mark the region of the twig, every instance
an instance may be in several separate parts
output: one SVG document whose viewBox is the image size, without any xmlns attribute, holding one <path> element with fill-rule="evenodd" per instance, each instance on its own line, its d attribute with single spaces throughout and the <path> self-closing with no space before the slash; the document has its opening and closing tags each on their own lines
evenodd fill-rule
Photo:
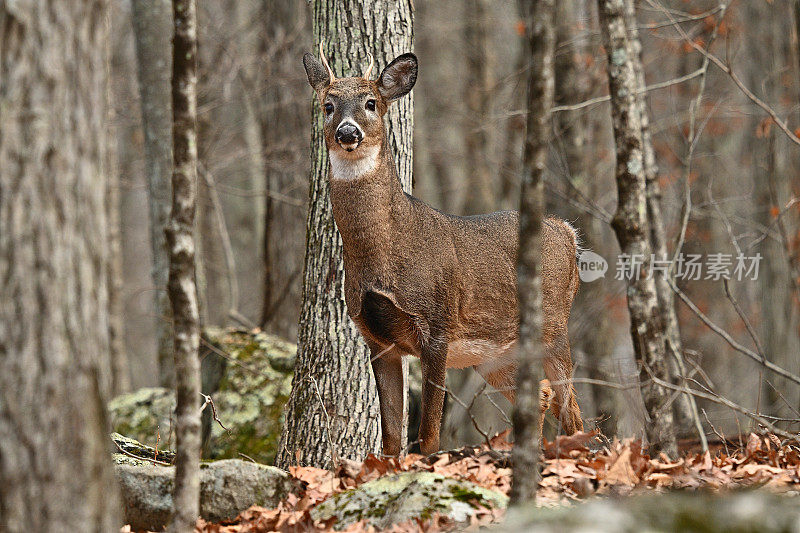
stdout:
<svg viewBox="0 0 800 533">
<path fill-rule="evenodd" d="M 729 287 L 729 283 L 728 279 L 723 279 L 723 284 L 726 295 L 731 302 L 733 306 L 746 328 L 756 348 L 757 352 L 761 355 L 762 363 L 766 361 L 763 348 L 757 335 L 749 320 L 732 294 Z"/>
<path fill-rule="evenodd" d="M 800 441 L 800 437 L 789 433 L 775 426 L 765 418 L 721 396 L 707 393 L 691 389 L 687 387 L 680 387 L 668 382 L 661 380 L 653 375 L 649 367 L 644 366 L 654 383 L 668 389 L 688 394 L 725 406 L 750 418 L 764 427 L 773 433 L 784 438 Z"/>
<path fill-rule="evenodd" d="M 701 409 L 702 412 L 705 418 L 712 430 L 715 434 L 720 439 L 723 444 L 725 448 L 726 455 L 730 455 L 725 436 L 718 431 L 714 425 L 710 420 L 705 410 L 706 409 Z M 708 450 L 703 450 L 706 451 Z"/>
<path fill-rule="evenodd" d="M 224 426 L 218 416 L 212 397 L 201 392 L 200 395 L 204 397 L 205 401 L 200 410 L 201 414 L 203 412 L 206 406 L 210 404 L 212 411 L 212 416 L 214 421 L 216 421 L 230 436 L 230 430 Z"/>
<path fill-rule="evenodd" d="M 665 88 L 685 82 L 695 78 L 703 74 L 703 68 L 694 71 L 681 77 L 650 85 L 643 90 L 638 90 L 634 92 L 637 94 L 648 92 Z M 604 95 L 587 100 L 576 104 L 555 106 L 551 109 L 552 113 L 568 111 L 575 111 L 598 104 L 610 101 L 610 95 Z M 527 113 L 525 110 L 510 114 L 523 114 Z"/>
<path fill-rule="evenodd" d="M 484 392 L 487 384 L 485 382 L 479 390 L 475 393 L 469 406 L 445 386 L 444 387 L 437 384 L 432 381 L 428 380 L 428 383 L 450 395 L 451 398 L 458 403 L 461 407 L 465 409 L 475 429 L 481 434 L 490 450 L 495 451 L 491 444 L 491 440 L 488 434 L 480 428 L 476 419 L 472 413 L 472 409 L 478 396 Z"/>
<path fill-rule="evenodd" d="M 338 457 L 338 453 L 334 445 L 332 438 L 330 419 L 315 378 L 309 375 L 306 379 L 310 381 L 314 386 L 315 392 L 324 416 L 326 425 L 326 432 L 330 449 L 331 459 L 333 467 L 336 468 L 340 462 Z"/>
<path fill-rule="evenodd" d="M 667 278 L 668 283 L 672 289 L 678 296 L 698 317 L 707 326 L 721 337 L 735 350 L 749 357 L 777 375 L 783 377 L 796 384 L 800 384 L 800 377 L 778 366 L 766 359 L 762 360 L 761 356 L 737 342 L 723 329 L 715 324 L 674 284 L 673 280 Z"/>
<path fill-rule="evenodd" d="M 239 301 L 239 292 L 235 260 L 233 249 L 230 236 L 224 217 L 222 206 L 213 176 L 200 161 L 198 165 L 200 172 L 207 186 L 217 222 L 219 235 L 225 258 L 228 281 L 229 300 L 228 303 L 229 310 L 228 315 L 233 318 L 241 315 L 238 313 Z"/>
<path fill-rule="evenodd" d="M 792 142 L 800 146 L 800 138 L 791 131 L 786 124 L 771 107 L 755 95 L 740 79 L 732 69 L 731 66 L 714 55 L 691 39 L 679 25 L 673 23 L 673 26 L 687 43 L 704 56 L 706 60 L 711 62 L 721 70 L 727 74 L 744 95 L 760 108 L 767 113 Z M 647 0 L 650 5 L 666 11 L 661 5 L 653 0 Z"/>
</svg>

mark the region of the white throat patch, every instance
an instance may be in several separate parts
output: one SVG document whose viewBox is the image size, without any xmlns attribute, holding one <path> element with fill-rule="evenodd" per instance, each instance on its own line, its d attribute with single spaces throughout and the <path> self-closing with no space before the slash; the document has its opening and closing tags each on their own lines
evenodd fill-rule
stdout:
<svg viewBox="0 0 800 533">
<path fill-rule="evenodd" d="M 371 172 L 377 167 L 379 150 L 379 146 L 365 147 L 365 155 L 358 159 L 351 159 L 343 157 L 334 152 L 329 152 L 329 157 L 331 165 L 331 178 L 346 181 L 358 179 L 362 176 Z"/>
</svg>

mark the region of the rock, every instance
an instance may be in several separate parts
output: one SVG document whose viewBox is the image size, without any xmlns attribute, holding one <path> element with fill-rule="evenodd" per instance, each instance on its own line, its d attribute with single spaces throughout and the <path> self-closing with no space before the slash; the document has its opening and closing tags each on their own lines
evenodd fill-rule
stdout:
<svg viewBox="0 0 800 533">
<path fill-rule="evenodd" d="M 416 518 L 426 519 L 434 513 L 446 514 L 458 523 L 467 523 L 476 510 L 476 503 L 485 507 L 504 508 L 507 504 L 508 498 L 501 493 L 480 487 L 470 482 L 449 478 L 433 472 L 406 472 L 381 478 L 364 484 L 358 487 L 333 496 L 310 511 L 314 520 L 328 520 L 335 517 L 334 529 L 342 529 L 364 518 L 373 526 L 379 529 L 387 528 L 394 524 Z"/>
<path fill-rule="evenodd" d="M 118 451 L 112 455 L 114 463 L 120 465 L 122 464 L 135 466 L 155 464 L 152 460 L 162 463 L 172 464 L 176 453 L 168 450 L 157 450 L 154 448 L 143 444 L 135 440 L 113 432 L 110 436 Z"/>
<path fill-rule="evenodd" d="M 158 387 L 148 387 L 139 389 L 112 399 L 108 405 L 113 431 L 122 435 L 126 435 L 144 444 L 155 447 L 158 439 L 158 448 L 166 448 L 175 443 L 174 428 L 171 418 L 175 408 L 175 398 L 172 390 Z"/>
<path fill-rule="evenodd" d="M 283 420 L 283 409 L 290 393 L 296 349 L 295 345 L 272 335 L 232 329 L 206 328 L 203 338 L 207 346 L 203 353 L 203 392 L 212 396 L 220 420 L 229 429 L 230 434 L 212 420 L 210 406 L 205 409 L 203 415 L 204 444 L 203 457 L 207 459 L 240 458 L 240 453 L 262 463 L 271 464 L 276 456 Z M 158 449 L 164 449 L 175 446 L 174 425 L 171 420 L 175 405 L 173 391 L 163 388 L 144 388 L 115 398 L 109 405 L 113 430 L 133 438 L 149 446 L 156 446 L 156 434 L 160 434 Z"/>
<path fill-rule="evenodd" d="M 585 503 L 548 509 L 531 505 L 509 510 L 501 531 L 515 532 L 520 531 L 541 533 L 580 532 L 591 531 L 595 533 L 634 533 L 642 531 L 702 531 L 706 533 L 747 533 L 751 532 L 768 533 L 800 531 L 800 506 L 796 497 L 781 496 L 763 491 L 750 490 L 736 493 L 718 493 L 688 492 L 610 499 L 596 498 Z"/>
<path fill-rule="evenodd" d="M 201 464 L 201 515 L 204 519 L 217 522 L 231 519 L 252 505 L 256 505 L 273 508 L 291 492 L 299 489 L 297 482 L 284 471 L 273 467 L 235 459 L 230 459 Z M 172 494 L 174 483 L 175 468 L 149 464 L 136 465 L 126 464 L 115 464 L 115 472 L 120 484 L 124 507 L 125 520 L 133 529 L 160 530 L 167 524 L 172 506 Z"/>
</svg>

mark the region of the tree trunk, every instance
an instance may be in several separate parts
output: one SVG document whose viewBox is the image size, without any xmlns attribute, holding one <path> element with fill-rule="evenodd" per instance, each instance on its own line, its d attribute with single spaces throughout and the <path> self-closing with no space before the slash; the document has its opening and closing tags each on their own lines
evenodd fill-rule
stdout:
<svg viewBox="0 0 800 533">
<path fill-rule="evenodd" d="M 306 23 L 302 4 L 293 2 L 275 2 L 262 0 L 263 25 L 259 50 L 264 65 L 261 74 L 258 121 L 263 153 L 267 155 L 268 164 L 264 167 L 265 203 L 259 223 L 263 226 L 262 241 L 264 272 L 264 291 L 260 323 L 263 328 L 285 337 L 296 336 L 302 292 L 300 280 L 303 271 L 305 203 L 308 185 L 308 143 L 296 141 L 307 138 L 309 129 L 309 109 L 307 103 L 307 80 L 297 61 L 304 51 Z M 290 201 L 301 198 L 302 208 Z"/>
<path fill-rule="evenodd" d="M 625 23 L 625 0 L 598 0 L 602 36 L 607 54 L 607 64 L 616 150 L 616 176 L 618 195 L 618 205 L 612 223 L 623 256 L 642 266 L 639 274 L 633 269 L 627 282 L 628 308 L 630 315 L 634 354 L 639 365 L 643 399 L 650 419 L 645 425 L 650 446 L 654 452 L 662 451 L 674 457 L 677 453 L 671 408 L 667 404 L 669 392 L 653 383 L 649 375 L 668 381 L 669 375 L 665 353 L 665 333 L 654 279 L 649 276 L 651 265 L 650 229 L 647 210 L 647 197 L 641 116 L 636 94 L 637 82 L 635 63 L 640 62 L 632 43 L 634 39 Z"/>
<path fill-rule="evenodd" d="M 201 420 L 198 406 L 200 397 L 199 330 L 199 314 L 195 281 L 195 253 L 194 222 L 197 198 L 197 94 L 197 36 L 196 5 L 194 0 L 173 0 L 174 37 L 172 42 L 173 60 L 172 85 L 173 142 L 172 207 L 166 233 L 169 256 L 169 270 L 168 289 L 174 324 L 174 350 L 176 393 L 176 470 L 173 500 L 173 514 L 170 530 L 176 532 L 191 532 L 199 515 L 199 487 Z"/>
<path fill-rule="evenodd" d="M 0 530 L 8 533 L 35 531 L 88 531 L 102 533 L 119 530 L 119 501 L 111 467 L 105 406 L 112 386 L 109 354 L 107 221 L 105 213 L 108 88 L 108 3 L 103 1 L 76 2 L 0 2 L 0 232 L 0 488 Z"/>
<path fill-rule="evenodd" d="M 145 170 L 148 186 L 151 255 L 158 365 L 160 386 L 172 387 L 174 380 L 170 302 L 166 288 L 169 268 L 166 238 L 164 231 L 168 222 L 171 190 L 170 178 L 172 167 L 170 88 L 171 59 L 168 52 L 172 30 L 170 0 L 132 0 L 133 23 L 138 67 L 138 74 L 145 154 Z"/>
<path fill-rule="evenodd" d="M 465 203 L 462 211 L 466 214 L 476 214 L 492 211 L 495 207 L 495 198 L 492 171 L 489 166 L 490 141 L 487 129 L 490 107 L 490 81 L 488 27 L 488 0 L 466 0 L 464 10 L 465 18 L 464 47 L 467 63 L 466 76 L 463 82 L 463 99 L 466 105 L 465 120 L 463 130 L 468 173 L 466 177 Z"/>
<path fill-rule="evenodd" d="M 321 111 L 314 100 L 312 139 L 312 166 L 302 307 L 299 327 L 298 354 L 291 396 L 286 408 L 286 422 L 276 464 L 283 468 L 296 464 L 328 467 L 340 457 L 360 459 L 379 448 L 380 438 L 377 390 L 372 376 L 369 353 L 353 322 L 348 317 L 344 299 L 342 245 L 334 224 L 329 198 L 328 163 L 322 132 Z M 368 65 L 367 52 L 374 54 L 377 72 L 397 55 L 411 50 L 413 13 L 411 0 L 314 0 L 313 9 L 314 43 L 323 42 L 329 62 L 338 76 L 360 75 Z M 401 182 L 407 191 L 411 189 L 413 106 L 411 96 L 398 101 L 387 114 L 389 148 L 396 157 Z"/>
<path fill-rule="evenodd" d="M 125 347 L 124 309 L 123 294 L 123 267 L 120 210 L 120 181 L 114 142 L 108 142 L 107 147 L 107 159 L 106 168 L 107 182 L 105 204 L 107 227 L 108 249 L 109 254 L 107 263 L 109 324 L 109 354 L 111 362 L 111 395 L 114 396 L 131 391 L 131 378 L 129 364 Z M 115 118 L 112 106 L 108 106 L 108 130 L 114 130 Z M 107 135 L 109 139 L 117 138 L 115 130 Z M 111 103 L 111 91 L 109 82 L 107 99 Z"/>
<path fill-rule="evenodd" d="M 603 381 L 609 381 L 614 366 L 611 355 L 615 345 L 614 321 L 606 309 L 606 289 L 599 283 L 582 284 L 572 308 L 582 310 L 583 320 L 579 321 L 573 353 L 576 378 L 587 377 Z M 583 200 L 576 191 L 583 191 L 589 198 L 600 198 L 606 186 L 589 173 L 600 145 L 599 138 L 590 138 L 597 125 L 597 115 L 579 112 L 557 112 L 553 117 L 554 131 L 553 149 L 558 161 L 556 165 L 570 184 L 568 192 L 579 205 Z M 581 62 L 587 51 L 586 44 L 578 38 L 580 25 L 587 7 L 582 0 L 563 0 L 556 5 L 556 52 L 554 60 L 555 80 L 554 105 L 569 105 L 584 101 L 590 97 L 593 84 L 589 74 Z M 577 384 L 578 396 L 586 398 L 584 404 L 595 410 L 591 416 L 598 418 L 598 426 L 606 436 L 616 435 L 616 391 L 608 386 Z M 579 210 L 577 226 L 582 229 L 584 246 L 607 257 L 605 239 L 606 224 L 596 216 Z M 553 197 L 554 203 L 546 206 L 546 212 L 563 208 L 563 202 Z M 595 26 L 586 31 L 598 31 Z"/>
<path fill-rule="evenodd" d="M 515 437 L 514 458 L 514 479 L 511 495 L 512 502 L 519 503 L 535 499 L 539 477 L 538 466 L 539 444 L 539 383 L 543 376 L 543 366 L 541 280 L 541 225 L 543 213 L 543 177 L 546 165 L 551 127 L 550 121 L 554 90 L 553 56 L 555 39 L 555 0 L 539 0 L 531 6 L 523 6 L 529 41 L 530 64 L 527 101 L 528 112 L 520 198 L 519 251 L 517 264 L 518 280 L 517 288 L 520 317 L 516 390 L 516 402 L 513 413 Z"/>
<path fill-rule="evenodd" d="M 658 179 L 658 170 L 650 130 L 645 77 L 641 59 L 642 49 L 638 34 L 634 0 L 625 0 L 626 23 L 630 30 L 632 52 L 635 57 L 633 61 L 636 81 L 636 98 L 641 124 L 644 170 L 646 182 L 647 214 L 650 231 L 649 238 L 652 252 L 659 261 L 668 259 L 667 241 L 661 205 L 661 189 Z M 686 375 L 679 326 L 676 312 L 674 294 L 662 269 L 654 273 L 655 285 L 661 318 L 664 328 L 666 367 L 668 374 L 674 383 L 684 386 L 675 380 Z M 694 421 L 700 421 L 693 395 L 686 394 L 678 397 L 673 405 L 676 428 L 683 432 L 692 431 Z M 701 427 L 699 431 L 699 438 L 704 441 L 705 437 Z"/>
</svg>

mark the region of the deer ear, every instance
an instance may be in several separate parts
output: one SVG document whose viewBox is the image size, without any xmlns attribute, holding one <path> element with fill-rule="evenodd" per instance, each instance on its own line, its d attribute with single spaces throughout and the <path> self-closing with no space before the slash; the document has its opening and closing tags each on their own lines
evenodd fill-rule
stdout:
<svg viewBox="0 0 800 533">
<path fill-rule="evenodd" d="M 400 98 L 410 92 L 417 80 L 418 62 L 416 56 L 412 53 L 407 53 L 399 56 L 392 61 L 382 72 L 377 82 L 380 93 L 387 102 L 390 102 Z"/>
<path fill-rule="evenodd" d="M 330 83 L 330 77 L 328 72 L 320 61 L 310 53 L 305 53 L 303 57 L 303 63 L 305 68 L 309 83 L 314 90 L 318 93 L 325 89 Z"/>
</svg>

